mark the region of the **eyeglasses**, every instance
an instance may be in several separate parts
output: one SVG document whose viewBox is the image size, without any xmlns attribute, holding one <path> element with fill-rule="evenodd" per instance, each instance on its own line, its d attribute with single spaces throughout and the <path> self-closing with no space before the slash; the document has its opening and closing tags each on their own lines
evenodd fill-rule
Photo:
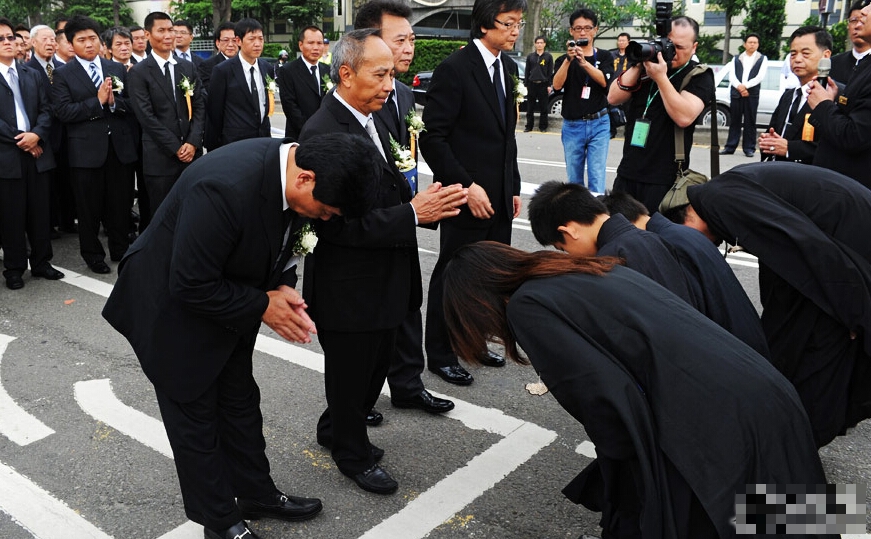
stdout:
<svg viewBox="0 0 871 539">
<path fill-rule="evenodd" d="M 0 43 L 7 41 L 14 43 L 16 40 L 16 36 L 14 35 L 0 35 Z"/>
<path fill-rule="evenodd" d="M 225 38 L 220 38 L 218 41 L 222 43 L 227 43 L 235 41 L 235 38 L 223 37 Z"/>
<path fill-rule="evenodd" d="M 191 33 L 185 30 L 186 31 L 180 31 L 176 30 L 172 32 L 177 35 L 191 35 Z"/>
<path fill-rule="evenodd" d="M 848 23 L 851 24 L 856 24 L 863 21 L 865 19 L 861 17 L 853 17 L 849 19 L 848 18 Z"/>
<path fill-rule="evenodd" d="M 494 22 L 501 24 L 505 29 L 510 31 L 516 28 L 519 30 L 525 27 L 526 21 L 522 20 L 517 22 L 508 22 L 508 23 L 497 20 L 499 19 L 494 19 Z"/>
<path fill-rule="evenodd" d="M 591 31 L 595 28 L 592 26 L 586 25 L 588 26 L 575 26 L 571 27 L 572 32 L 573 31 L 582 31 L 589 32 Z"/>
</svg>

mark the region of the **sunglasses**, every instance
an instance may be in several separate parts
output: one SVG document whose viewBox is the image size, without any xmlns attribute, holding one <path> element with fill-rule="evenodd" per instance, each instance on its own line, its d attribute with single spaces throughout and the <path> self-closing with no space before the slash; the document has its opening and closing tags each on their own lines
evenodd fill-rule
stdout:
<svg viewBox="0 0 871 539">
<path fill-rule="evenodd" d="M 17 39 L 15 35 L 0 35 L 0 43 L 5 42 L 3 41 L 15 42 L 16 40 Z"/>
</svg>

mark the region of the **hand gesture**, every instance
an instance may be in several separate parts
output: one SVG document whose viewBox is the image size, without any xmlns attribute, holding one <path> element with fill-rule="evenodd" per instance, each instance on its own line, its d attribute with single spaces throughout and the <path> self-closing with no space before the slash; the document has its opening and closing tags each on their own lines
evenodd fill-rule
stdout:
<svg viewBox="0 0 871 539">
<path fill-rule="evenodd" d="M 177 157 L 181 162 L 186 163 L 190 163 L 193 159 L 196 152 L 196 148 L 192 144 L 188 143 L 184 143 L 177 152 Z"/>
<path fill-rule="evenodd" d="M 774 128 L 769 128 L 769 131 L 762 133 L 759 138 L 758 142 L 761 153 L 772 155 L 776 155 L 784 157 L 787 155 L 788 147 L 788 141 L 775 132 Z"/>
<path fill-rule="evenodd" d="M 819 84 L 814 80 L 809 83 L 809 91 L 807 97 L 807 102 L 812 111 L 817 105 L 823 101 L 834 101 L 838 94 L 838 88 L 835 82 L 829 77 L 826 88 Z"/>
<path fill-rule="evenodd" d="M 424 191 L 418 193 L 411 201 L 417 216 L 418 224 L 429 224 L 445 218 L 456 216 L 460 213 L 459 207 L 467 203 L 467 190 L 463 188 L 461 184 L 456 184 L 444 187 L 439 182 L 435 182 Z"/>
<path fill-rule="evenodd" d="M 292 342 L 307 343 L 311 342 L 310 334 L 317 334 L 316 328 L 314 323 L 305 311 L 307 307 L 306 303 L 296 290 L 285 285 L 281 285 L 277 290 L 268 291 L 269 303 L 266 310 L 262 316 L 262 320 L 280 336 Z"/>
<path fill-rule="evenodd" d="M 98 88 L 98 98 L 102 106 L 103 105 L 107 105 L 111 106 L 114 105 L 114 96 L 112 90 L 112 81 L 111 77 L 105 77 L 102 83 Z"/>
</svg>

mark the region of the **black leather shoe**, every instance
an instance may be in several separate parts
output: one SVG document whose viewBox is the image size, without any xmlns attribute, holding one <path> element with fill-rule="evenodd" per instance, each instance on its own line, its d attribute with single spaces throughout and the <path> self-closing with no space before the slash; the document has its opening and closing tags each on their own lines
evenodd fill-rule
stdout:
<svg viewBox="0 0 871 539">
<path fill-rule="evenodd" d="M 255 520 L 262 518 L 270 518 L 288 521 L 300 521 L 310 519 L 320 513 L 323 507 L 320 499 L 289 496 L 277 491 L 265 501 L 261 501 L 237 498 L 237 505 L 244 519 Z"/>
<path fill-rule="evenodd" d="M 102 274 L 106 274 L 111 273 L 110 267 L 103 261 L 99 261 L 88 265 L 94 273 Z"/>
<path fill-rule="evenodd" d="M 497 353 L 488 350 L 486 354 L 479 358 L 479 362 L 485 366 L 496 367 L 504 367 L 506 363 L 504 357 Z"/>
<path fill-rule="evenodd" d="M 755 156 L 755 151 L 745 151 L 744 153 L 746 157 L 750 157 L 751 158 Z"/>
<path fill-rule="evenodd" d="M 353 479 L 359 487 L 364 490 L 378 494 L 393 494 L 398 488 L 398 483 L 384 470 L 377 464 L 367 470 L 354 476 Z"/>
<path fill-rule="evenodd" d="M 402 399 L 393 398 L 391 401 L 393 406 L 399 408 L 416 408 L 432 414 L 438 414 L 446 412 L 454 408 L 454 404 L 452 401 L 435 397 L 424 389 L 419 393 L 408 398 Z"/>
<path fill-rule="evenodd" d="M 45 266 L 31 270 L 31 275 L 34 277 L 40 277 L 49 280 L 58 280 L 64 278 L 65 274 L 59 271 L 50 265 Z"/>
<path fill-rule="evenodd" d="M 6 285 L 8 289 L 15 290 L 22 289 L 24 286 L 24 282 L 21 275 L 11 275 L 6 278 Z"/>
<path fill-rule="evenodd" d="M 260 539 L 260 537 L 251 530 L 244 521 L 242 521 L 226 529 L 227 530 L 215 531 L 205 528 L 204 529 L 204 539 Z"/>
<path fill-rule="evenodd" d="M 383 415 L 375 409 L 371 409 L 365 418 L 366 425 L 372 427 L 380 425 L 383 421 Z"/>
<path fill-rule="evenodd" d="M 471 374 L 467 372 L 464 368 L 458 365 L 452 365 L 452 366 L 437 368 L 430 368 L 429 370 L 440 377 L 447 382 L 450 383 L 463 386 L 470 385 L 474 380 Z"/>
<path fill-rule="evenodd" d="M 525 133 L 533 131 L 531 130 L 533 129 L 529 127 L 525 127 L 523 131 Z"/>
<path fill-rule="evenodd" d="M 731 151 L 724 149 L 719 152 L 720 155 L 732 155 L 734 154 L 734 150 Z"/>
</svg>

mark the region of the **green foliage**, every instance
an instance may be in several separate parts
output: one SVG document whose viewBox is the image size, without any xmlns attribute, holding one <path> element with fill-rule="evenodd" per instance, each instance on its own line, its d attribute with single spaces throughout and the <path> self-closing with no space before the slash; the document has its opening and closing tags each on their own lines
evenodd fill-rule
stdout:
<svg viewBox="0 0 871 539">
<path fill-rule="evenodd" d="M 113 0 L 69 0 L 61 4 L 62 5 L 58 12 L 70 17 L 76 15 L 82 15 L 87 16 L 95 20 L 103 29 L 111 27 L 115 25 Z M 132 14 L 132 10 L 127 6 L 125 0 L 118 0 L 120 25 L 125 26 L 130 26 L 135 24 Z"/>
<path fill-rule="evenodd" d="M 170 5 L 170 13 L 173 18 L 179 18 L 187 20 L 191 23 L 194 28 L 193 32 L 195 36 L 211 38 L 213 33 L 214 26 L 212 20 L 213 13 L 211 0 L 183 0 L 177 1 L 173 0 Z"/>
<path fill-rule="evenodd" d="M 272 10 L 276 17 L 285 18 L 290 20 L 294 29 L 300 29 L 306 26 L 318 24 L 321 20 L 326 9 L 332 5 L 332 0 L 275 0 L 271 2 Z"/>
<path fill-rule="evenodd" d="M 32 6 L 30 6 L 31 2 L 20 0 L 0 0 L 0 14 L 10 20 L 14 26 L 21 22 L 30 25 L 32 21 L 28 21 L 28 18 L 33 12 Z"/>
<path fill-rule="evenodd" d="M 848 24 L 846 20 L 837 23 L 829 27 L 828 29 L 833 38 L 833 47 L 832 54 L 836 54 L 850 49 L 853 45 L 849 42 L 848 29 Z"/>
<path fill-rule="evenodd" d="M 744 21 L 745 30 L 744 35 L 755 33 L 760 36 L 760 42 L 759 51 L 772 59 L 778 59 L 784 24 L 786 19 L 785 10 L 786 0 L 752 0 L 749 9 L 749 14 Z"/>
<path fill-rule="evenodd" d="M 261 56 L 267 58 L 277 58 L 281 49 L 289 52 L 293 49 L 290 48 L 288 43 L 265 43 L 264 46 L 263 51 Z"/>
<path fill-rule="evenodd" d="M 719 51 L 715 50 L 717 46 L 724 36 L 723 34 L 714 34 L 708 35 L 704 34 L 700 34 L 698 40 L 698 45 L 696 51 L 696 53 L 701 63 L 710 64 L 717 64 L 721 63 L 722 55 Z"/>
<path fill-rule="evenodd" d="M 428 39 L 418 39 L 415 43 L 415 56 L 408 72 L 398 76 L 399 80 L 410 86 L 415 74 L 425 71 L 431 71 L 453 52 L 468 43 L 464 41 Z"/>
<path fill-rule="evenodd" d="M 581 7 L 589 8 L 599 16 L 599 34 L 631 25 L 633 19 L 640 19 L 647 34 L 652 36 L 653 30 L 654 13 L 650 0 L 628 0 L 624 1 L 604 0 L 585 0 L 581 2 L 577 0 L 544 0 L 541 12 L 540 32 L 548 37 L 549 49 L 559 51 L 564 48 L 564 44 L 570 37 L 568 29 L 569 22 L 568 17 L 575 10 Z"/>
</svg>

